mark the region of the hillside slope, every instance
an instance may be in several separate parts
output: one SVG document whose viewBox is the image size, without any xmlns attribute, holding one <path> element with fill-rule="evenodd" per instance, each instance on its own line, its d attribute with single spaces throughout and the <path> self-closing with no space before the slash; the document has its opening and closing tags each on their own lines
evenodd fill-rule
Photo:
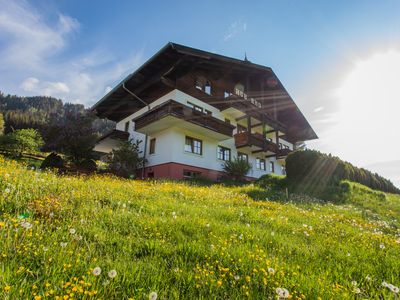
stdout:
<svg viewBox="0 0 400 300">
<path fill-rule="evenodd" d="M 263 195 L 263 189 L 252 185 L 241 187 L 224 187 L 220 186 L 202 187 L 181 183 L 132 181 L 103 176 L 79 177 L 58 177 L 51 173 L 28 170 L 23 166 L 0 157 L 0 290 L 0 297 L 7 299 L 52 299 L 56 296 L 77 299 L 147 299 L 157 293 L 158 299 L 241 298 L 267 299 L 279 296 L 291 298 L 354 299 L 354 297 L 396 299 L 400 282 L 400 222 L 398 218 L 400 214 L 399 197 L 390 195 L 383 198 L 369 197 L 353 189 L 352 194 L 366 196 L 365 208 L 357 198 L 353 204 L 340 205 L 309 203 L 297 204 L 252 199 L 253 195 Z"/>
</svg>

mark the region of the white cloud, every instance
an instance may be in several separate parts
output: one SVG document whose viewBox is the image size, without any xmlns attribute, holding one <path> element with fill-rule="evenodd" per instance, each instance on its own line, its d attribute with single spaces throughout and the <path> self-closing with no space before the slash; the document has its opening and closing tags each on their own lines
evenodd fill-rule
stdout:
<svg viewBox="0 0 400 300">
<path fill-rule="evenodd" d="M 239 34 L 246 31 L 247 29 L 247 23 L 242 21 L 243 20 L 239 20 L 230 24 L 230 25 L 223 39 L 225 42 L 233 38 Z"/>
<path fill-rule="evenodd" d="M 325 109 L 324 108 L 323 106 L 320 106 L 316 108 L 312 111 L 316 113 L 321 111 Z"/>
<path fill-rule="evenodd" d="M 35 92 L 37 89 L 39 82 L 40 82 L 39 79 L 38 79 L 34 77 L 30 77 L 28 78 L 27 78 L 22 82 L 20 86 L 24 91 L 31 92 Z"/>
<path fill-rule="evenodd" d="M 30 77 L 28 78 L 27 78 L 21 83 L 20 88 L 25 91 L 27 92 L 34 93 L 39 95 L 52 96 L 60 97 L 70 92 L 70 89 L 66 83 L 62 82 L 47 82 L 49 81 L 42 82 L 38 79 L 34 77 Z"/>
<path fill-rule="evenodd" d="M 91 105 L 103 96 L 106 86 L 112 86 L 142 63 L 142 52 L 128 54 L 126 58 L 120 59 L 114 56 L 108 49 L 97 46 L 92 49 L 85 49 L 71 56 L 67 60 L 62 56 L 68 49 L 69 44 L 75 35 L 79 34 L 80 22 L 74 18 L 57 12 L 54 13 L 56 21 L 52 22 L 53 16 L 43 13 L 25 1 L 12 1 L 0 0 L 0 45 L 0 75 L 2 79 L 1 86 L 2 92 L 23 95 L 47 95 L 57 97 L 69 102 L 76 102 L 79 98 L 85 105 Z"/>
<path fill-rule="evenodd" d="M 43 16 L 36 11 L 34 7 L 23 1 L 19 2 L 13 1 L 0 0 L 0 40 L 4 42 L 4 46 L 0 51 L 0 70 L 12 64 L 14 68 L 22 69 L 31 68 L 41 68 L 44 59 L 54 55 L 64 48 L 67 42 L 67 36 L 72 32 L 78 28 L 79 24 L 77 20 L 63 15 L 59 15 L 58 24 L 50 24 L 46 23 Z"/>
</svg>

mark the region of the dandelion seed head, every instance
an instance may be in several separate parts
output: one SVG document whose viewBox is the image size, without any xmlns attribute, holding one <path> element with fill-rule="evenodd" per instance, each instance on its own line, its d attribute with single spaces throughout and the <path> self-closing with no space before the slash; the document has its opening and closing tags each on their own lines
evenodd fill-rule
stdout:
<svg viewBox="0 0 400 300">
<path fill-rule="evenodd" d="M 99 267 L 95 267 L 92 272 L 93 275 L 95 276 L 99 276 L 101 273 L 101 268 Z"/>
<path fill-rule="evenodd" d="M 150 293 L 149 296 L 149 300 L 156 300 L 158 296 L 156 292 L 155 293 L 154 291 Z"/>
<path fill-rule="evenodd" d="M 284 288 L 278 288 L 280 287 L 276 288 L 276 292 L 277 294 L 279 299 L 285 299 L 289 298 L 289 294 L 290 295 L 288 290 Z"/>
<path fill-rule="evenodd" d="M 117 275 L 117 271 L 116 270 L 112 270 L 108 272 L 108 277 L 112 279 L 116 277 Z"/>
</svg>

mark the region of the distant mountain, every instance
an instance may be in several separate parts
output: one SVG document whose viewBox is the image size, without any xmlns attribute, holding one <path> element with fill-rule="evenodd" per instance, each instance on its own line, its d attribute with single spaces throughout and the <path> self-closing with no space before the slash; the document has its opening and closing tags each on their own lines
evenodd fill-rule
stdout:
<svg viewBox="0 0 400 300">
<path fill-rule="evenodd" d="M 27 128 L 34 128 L 39 130 L 40 132 L 45 133 L 48 128 L 52 124 L 63 121 L 68 114 L 78 115 L 91 113 L 81 104 L 62 103 L 64 102 L 62 100 L 46 96 L 40 96 L 24 97 L 13 95 L 6 95 L 0 92 L 0 113 L 3 113 L 5 124 L 5 134 L 13 130 Z M 115 123 L 111 121 L 94 118 L 93 125 L 95 132 L 100 135 L 114 128 L 115 127 Z"/>
</svg>

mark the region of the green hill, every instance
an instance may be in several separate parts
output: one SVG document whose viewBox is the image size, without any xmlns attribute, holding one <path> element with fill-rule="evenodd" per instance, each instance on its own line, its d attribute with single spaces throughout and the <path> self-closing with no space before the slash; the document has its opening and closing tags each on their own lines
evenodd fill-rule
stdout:
<svg viewBox="0 0 400 300">
<path fill-rule="evenodd" d="M 123 180 L 107 176 L 72 177 L 31 170 L 15 162 L 0 158 L 0 292 L 0 297 L 6 299 L 148 299 L 157 293 L 159 299 L 196 299 L 200 298 L 227 299 L 275 299 L 280 296 L 295 299 L 352 299 L 356 298 L 397 299 L 400 280 L 400 197 L 371 190 L 360 185 L 349 183 L 346 201 L 340 205 L 319 202 L 313 199 L 294 195 L 291 202 L 274 201 L 265 189 L 254 185 L 227 187 L 219 185 L 199 186 L 188 183 Z"/>
</svg>

